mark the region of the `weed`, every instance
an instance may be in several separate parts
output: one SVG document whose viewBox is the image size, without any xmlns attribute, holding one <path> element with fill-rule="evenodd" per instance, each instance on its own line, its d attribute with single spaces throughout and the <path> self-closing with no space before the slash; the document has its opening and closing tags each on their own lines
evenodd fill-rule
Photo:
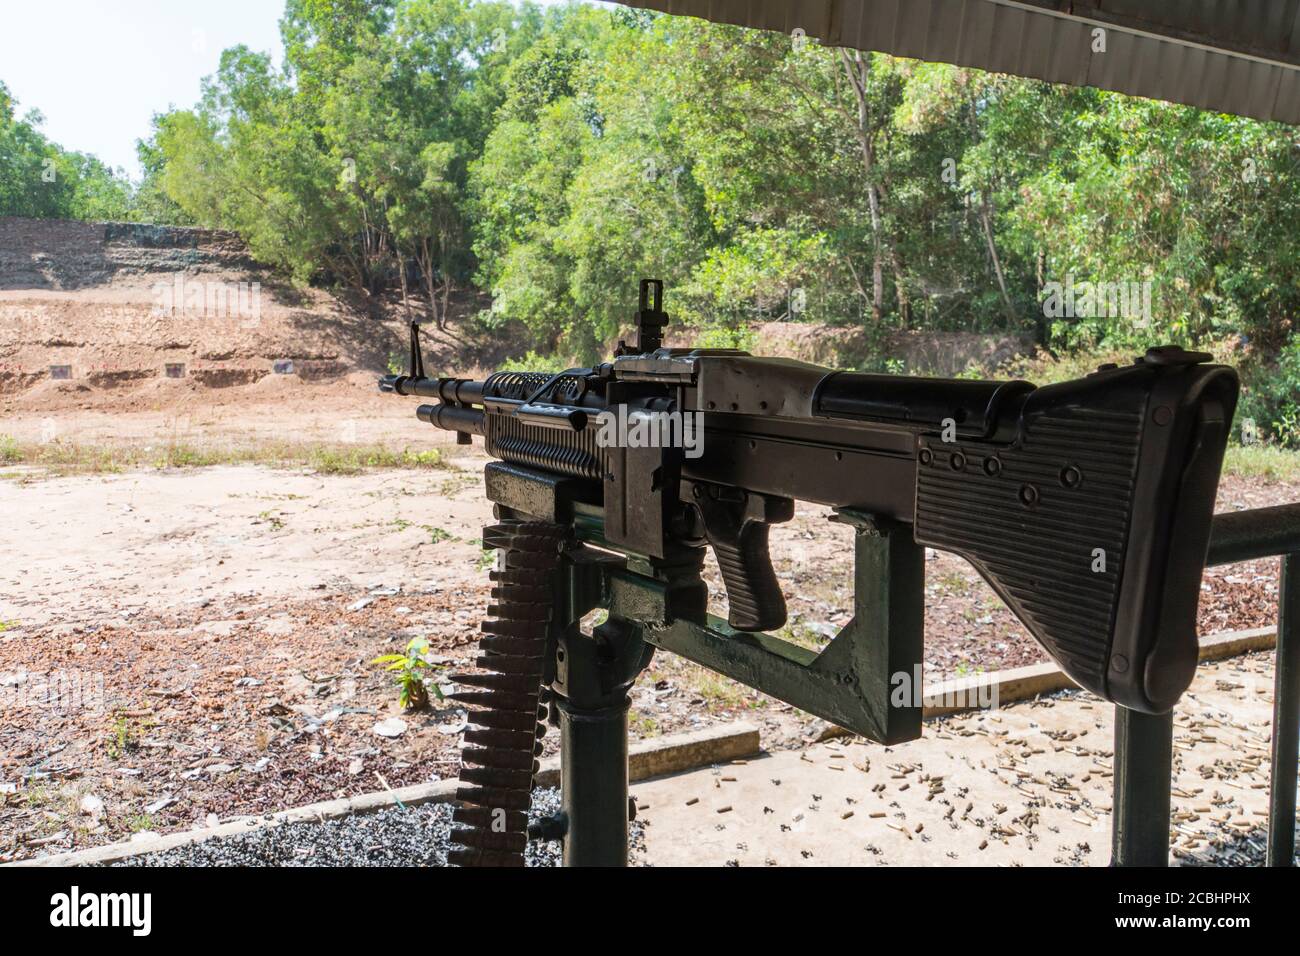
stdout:
<svg viewBox="0 0 1300 956">
<path fill-rule="evenodd" d="M 455 536 L 441 528 L 426 525 L 422 528 L 429 533 L 432 544 L 437 544 L 444 541 L 455 540 Z"/>
<path fill-rule="evenodd" d="M 273 531 L 277 531 L 282 530 L 285 526 L 284 521 L 273 512 L 269 510 L 265 510 L 258 514 L 256 523 L 269 523 Z"/>
<path fill-rule="evenodd" d="M 937 576 L 937 583 L 944 588 L 957 594 L 965 594 L 971 585 L 969 579 L 959 571 L 951 570 L 942 573 Z"/>
<path fill-rule="evenodd" d="M 110 759 L 117 760 L 126 755 L 135 751 L 139 747 L 133 724 L 125 715 L 119 714 L 115 718 L 108 738 L 105 745 L 106 752 Z"/>
<path fill-rule="evenodd" d="M 124 825 L 129 832 L 135 833 L 153 830 L 156 824 L 154 817 L 146 812 L 128 817 L 123 821 Z"/>
<path fill-rule="evenodd" d="M 629 712 L 629 726 L 643 737 L 651 737 L 660 735 L 660 729 L 656 720 L 652 717 L 633 710 Z"/>
<path fill-rule="evenodd" d="M 431 666 L 427 658 L 429 647 L 427 639 L 417 636 L 409 642 L 404 653 L 383 655 L 374 659 L 372 664 L 387 664 L 386 670 L 396 673 L 395 683 L 400 687 L 399 702 L 404 709 L 422 709 L 428 705 L 430 684 L 427 680 L 427 671 Z M 433 683 L 432 690 L 440 700 L 443 696 L 437 684 Z"/>
</svg>

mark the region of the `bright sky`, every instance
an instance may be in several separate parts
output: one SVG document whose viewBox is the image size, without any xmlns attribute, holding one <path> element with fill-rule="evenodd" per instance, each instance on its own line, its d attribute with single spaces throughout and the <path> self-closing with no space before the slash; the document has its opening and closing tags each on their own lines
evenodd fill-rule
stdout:
<svg viewBox="0 0 1300 956">
<path fill-rule="evenodd" d="M 134 179 L 140 175 L 134 143 L 149 134 L 152 114 L 175 107 L 191 107 L 200 95 L 200 80 L 216 71 L 222 49 L 242 43 L 255 50 L 272 52 L 279 63 L 280 43 L 278 25 L 284 0 L 0 0 L 0 78 L 18 101 L 20 114 L 35 108 L 45 116 L 45 135 L 66 148 L 94 154 L 111 166 L 124 168 Z M 558 0 L 539 0 L 545 5 Z"/>
</svg>

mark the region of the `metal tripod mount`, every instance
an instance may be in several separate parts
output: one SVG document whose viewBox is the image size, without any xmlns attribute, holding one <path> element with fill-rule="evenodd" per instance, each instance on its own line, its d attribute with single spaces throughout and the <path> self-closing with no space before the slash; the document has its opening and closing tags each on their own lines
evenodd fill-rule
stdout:
<svg viewBox="0 0 1300 956">
<path fill-rule="evenodd" d="M 855 584 L 854 616 L 820 653 L 765 633 L 736 631 L 707 611 L 708 589 L 701 577 L 704 548 L 673 545 L 661 559 L 614 550 L 604 538 L 604 516 L 583 483 L 509 463 L 493 462 L 486 467 L 485 484 L 499 518 L 551 522 L 573 528 L 575 544 L 566 551 L 559 570 L 562 596 L 551 613 L 555 653 L 551 694 L 552 720 L 561 727 L 562 816 L 542 830 L 563 835 L 566 866 L 626 865 L 629 818 L 627 748 L 628 691 L 658 648 L 666 649 L 865 737 L 889 745 L 920 737 L 922 709 L 923 552 L 906 527 L 843 508 L 834 519 L 854 528 Z M 608 609 L 608 620 L 587 632 L 581 621 L 596 608 Z"/>
</svg>

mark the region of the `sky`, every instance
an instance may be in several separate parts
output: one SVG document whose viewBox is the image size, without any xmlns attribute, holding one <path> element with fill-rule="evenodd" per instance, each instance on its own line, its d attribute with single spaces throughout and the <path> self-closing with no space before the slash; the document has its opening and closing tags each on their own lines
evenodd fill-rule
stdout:
<svg viewBox="0 0 1300 956">
<path fill-rule="evenodd" d="M 135 152 L 135 140 L 149 136 L 152 116 L 173 107 L 188 108 L 199 99 L 201 79 L 215 72 L 223 49 L 242 43 L 255 50 L 274 54 L 277 65 L 280 61 L 279 21 L 284 0 L 0 0 L 0 79 L 18 102 L 20 115 L 34 108 L 44 115 L 44 134 L 64 148 L 94 154 L 110 166 L 123 168 L 133 179 L 141 175 Z"/>
</svg>

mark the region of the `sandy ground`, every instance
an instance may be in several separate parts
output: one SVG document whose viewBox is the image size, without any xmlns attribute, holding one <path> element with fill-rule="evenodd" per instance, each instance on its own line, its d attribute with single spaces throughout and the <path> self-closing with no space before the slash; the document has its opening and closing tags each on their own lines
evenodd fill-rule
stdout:
<svg viewBox="0 0 1300 956">
<path fill-rule="evenodd" d="M 850 738 L 633 785 L 640 820 L 646 825 L 646 862 L 660 866 L 1103 865 L 1109 864 L 1113 769 L 1113 708 L 1082 691 L 929 722 L 921 740 L 886 748 Z M 1175 712 L 1172 859 L 1181 864 L 1257 865 L 1263 861 L 1266 838 L 1273 655 L 1258 654 L 1204 665 Z"/>
<path fill-rule="evenodd" d="M 458 588 L 477 574 L 479 528 L 490 519 L 490 508 L 468 491 L 477 478 L 460 470 L 379 471 L 357 478 L 237 466 L 53 479 L 28 486 L 7 482 L 0 486 L 0 502 L 9 514 L 22 513 L 23 521 L 6 523 L 2 547 L 24 557 L 6 568 L 0 618 L 22 621 L 24 629 L 82 624 L 204 602 L 318 597 L 322 591 L 349 593 L 387 587 L 425 593 Z"/>
<path fill-rule="evenodd" d="M 188 380 L 161 379 L 123 393 L 85 388 L 80 382 L 46 382 L 16 396 L 5 396 L 3 433 L 23 443 L 67 443 L 102 446 L 178 443 L 216 447 L 246 447 L 270 443 L 391 444 L 397 447 L 446 445 L 449 438 L 415 419 L 416 401 L 381 395 L 377 388 L 377 375 L 361 372 L 329 382 L 305 382 L 293 376 L 269 376 L 252 385 L 220 389 L 202 387 Z"/>
</svg>

